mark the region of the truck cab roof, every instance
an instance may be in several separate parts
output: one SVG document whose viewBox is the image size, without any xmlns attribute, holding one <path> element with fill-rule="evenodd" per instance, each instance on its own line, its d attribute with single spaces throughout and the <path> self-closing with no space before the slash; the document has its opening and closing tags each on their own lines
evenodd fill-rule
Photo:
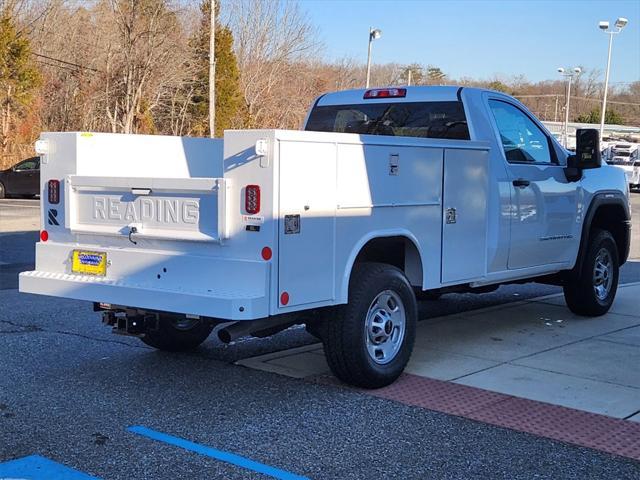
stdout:
<svg viewBox="0 0 640 480">
<path fill-rule="evenodd" d="M 448 101 L 456 101 L 460 99 L 459 92 L 468 87 L 452 86 L 400 86 L 396 87 L 379 87 L 367 89 L 354 89 L 328 93 L 318 98 L 316 106 L 343 105 L 382 101 L 387 102 L 391 101 L 396 102 L 413 102 Z M 364 98 L 366 92 L 372 90 L 390 90 L 393 89 L 401 89 L 405 91 L 404 97 L 396 97 Z"/>
<path fill-rule="evenodd" d="M 486 94 L 495 99 L 508 101 L 515 104 L 521 110 L 528 112 L 527 107 L 511 96 L 493 90 L 458 86 L 398 86 L 366 89 L 356 89 L 327 93 L 317 98 L 305 121 L 303 130 L 313 131 L 384 135 L 438 139 L 488 141 L 494 138 L 493 128 L 485 121 L 476 121 L 477 115 L 470 112 L 480 110 Z M 533 122 L 550 135 L 548 131 L 532 114 L 528 113 Z M 557 144 L 558 152 L 563 149 Z"/>
</svg>

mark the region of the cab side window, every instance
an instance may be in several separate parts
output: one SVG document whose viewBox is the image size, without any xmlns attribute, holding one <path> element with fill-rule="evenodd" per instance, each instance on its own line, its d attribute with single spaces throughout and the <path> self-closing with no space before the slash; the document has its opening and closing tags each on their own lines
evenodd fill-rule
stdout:
<svg viewBox="0 0 640 480">
<path fill-rule="evenodd" d="M 508 103 L 497 100 L 489 100 L 489 104 L 495 119 L 507 161 L 511 163 L 534 163 L 551 164 L 552 160 L 547 136 L 526 114 L 516 107 Z"/>
</svg>

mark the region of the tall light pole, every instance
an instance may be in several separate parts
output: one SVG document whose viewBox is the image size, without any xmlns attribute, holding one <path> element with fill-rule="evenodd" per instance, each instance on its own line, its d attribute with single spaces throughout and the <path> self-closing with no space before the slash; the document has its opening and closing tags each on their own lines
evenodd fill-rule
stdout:
<svg viewBox="0 0 640 480">
<path fill-rule="evenodd" d="M 379 39 L 383 32 L 379 29 L 373 29 L 373 27 L 370 27 L 369 35 L 368 50 L 367 66 L 366 77 L 366 83 L 365 87 L 368 88 L 370 83 L 371 57 L 372 45 L 373 40 Z"/>
<path fill-rule="evenodd" d="M 607 63 L 602 107 L 601 112 L 600 135 L 600 141 L 603 137 L 605 120 L 607 95 L 609 79 L 612 47 L 613 35 L 620 33 L 627 24 L 628 22 L 627 18 L 619 17 L 615 23 L 616 30 L 609 30 L 609 21 L 603 21 L 599 22 L 599 28 L 605 33 L 609 35 L 609 41 Z"/>
<path fill-rule="evenodd" d="M 215 1 L 211 0 L 210 5 L 210 29 L 209 62 L 209 119 L 210 137 L 214 139 L 215 133 L 215 68 L 216 64 L 215 57 Z"/>
<path fill-rule="evenodd" d="M 569 113 L 570 101 L 571 87 L 572 81 L 574 76 L 578 76 L 581 72 L 581 68 L 576 67 L 569 71 L 567 71 L 561 67 L 556 70 L 567 79 L 565 110 L 564 133 L 564 144 L 565 148 L 568 148 L 568 131 Z"/>
</svg>

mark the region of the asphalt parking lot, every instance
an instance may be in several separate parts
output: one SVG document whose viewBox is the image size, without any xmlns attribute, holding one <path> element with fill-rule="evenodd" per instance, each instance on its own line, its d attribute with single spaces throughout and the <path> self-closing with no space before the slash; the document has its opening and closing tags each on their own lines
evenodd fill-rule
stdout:
<svg viewBox="0 0 640 480">
<path fill-rule="evenodd" d="M 382 398 L 333 385 L 320 384 L 234 365 L 234 361 L 313 343 L 314 339 L 298 327 L 266 339 L 251 339 L 224 346 L 213 335 L 198 351 L 188 354 L 169 354 L 151 350 L 134 338 L 113 336 L 86 302 L 18 294 L 16 273 L 33 265 L 33 244 L 37 239 L 37 203 L 25 200 L 0 201 L 0 369 L 0 478 L 8 477 L 2 463 L 35 454 L 94 478 L 112 479 L 149 478 L 421 478 L 640 478 L 640 464 L 632 460 Z M 557 293 L 558 288 L 532 284 L 504 287 L 489 295 L 445 295 L 440 301 L 421 303 L 421 318 L 426 319 Z M 640 282 L 640 262 L 630 261 L 622 270 L 622 282 Z M 634 221 L 634 239 L 639 236 L 640 221 Z M 632 254 L 637 257 L 639 242 L 634 240 Z M 640 194 L 632 199 L 640 212 Z"/>
</svg>

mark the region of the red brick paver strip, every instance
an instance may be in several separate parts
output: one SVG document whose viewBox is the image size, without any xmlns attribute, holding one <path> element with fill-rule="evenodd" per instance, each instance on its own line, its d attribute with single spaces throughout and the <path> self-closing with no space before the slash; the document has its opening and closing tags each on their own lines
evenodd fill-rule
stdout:
<svg viewBox="0 0 640 480">
<path fill-rule="evenodd" d="M 376 390 L 358 390 L 364 393 L 409 405 L 437 411 L 556 440 L 591 448 L 613 454 L 640 460 L 640 423 L 633 422 L 538 401 L 516 397 L 469 386 L 409 374 L 405 374 L 390 386 Z M 324 376 L 313 379 L 321 383 L 338 384 L 337 379 Z"/>
</svg>

